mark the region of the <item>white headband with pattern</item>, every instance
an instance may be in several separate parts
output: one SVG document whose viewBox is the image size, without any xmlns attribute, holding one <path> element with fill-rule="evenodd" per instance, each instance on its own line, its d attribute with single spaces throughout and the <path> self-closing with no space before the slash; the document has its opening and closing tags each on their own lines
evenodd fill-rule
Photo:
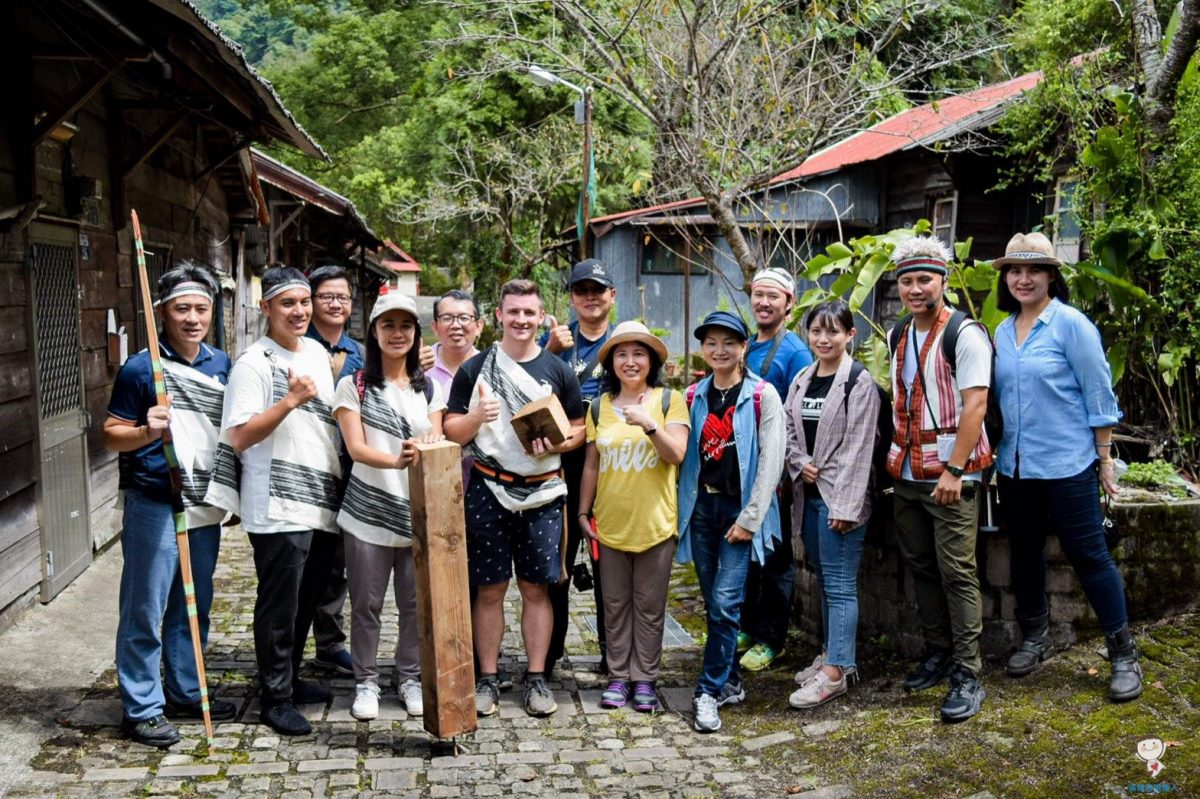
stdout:
<svg viewBox="0 0 1200 799">
<path fill-rule="evenodd" d="M 211 288 L 202 283 L 194 281 L 184 281 L 169 289 L 165 295 L 161 297 L 154 303 L 156 307 L 164 304 L 178 297 L 188 295 L 199 295 L 204 297 L 211 302 L 214 298 Z"/>
<path fill-rule="evenodd" d="M 268 301 L 286 291 L 299 288 L 302 288 L 311 292 L 310 285 L 307 280 L 295 279 L 291 279 L 279 284 L 262 295 L 262 301 Z"/>
</svg>

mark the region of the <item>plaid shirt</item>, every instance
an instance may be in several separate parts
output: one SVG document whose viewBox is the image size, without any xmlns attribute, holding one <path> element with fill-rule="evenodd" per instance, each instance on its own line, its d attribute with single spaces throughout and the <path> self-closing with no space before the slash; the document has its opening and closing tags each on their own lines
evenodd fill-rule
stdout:
<svg viewBox="0 0 1200 799">
<path fill-rule="evenodd" d="M 829 519 L 850 521 L 856 526 L 867 521 L 871 514 L 870 478 L 880 398 L 869 372 L 862 371 L 847 401 L 845 387 L 853 359 L 846 354 L 835 375 L 819 420 L 812 455 L 808 453 L 802 417 L 802 400 L 819 364 L 814 363 L 799 373 L 792 383 L 785 406 L 785 415 L 788 433 L 787 465 L 794 484 L 793 529 L 799 530 L 802 522 L 806 482 L 799 475 L 806 464 L 813 463 L 819 470 L 817 485 L 829 510 Z"/>
</svg>

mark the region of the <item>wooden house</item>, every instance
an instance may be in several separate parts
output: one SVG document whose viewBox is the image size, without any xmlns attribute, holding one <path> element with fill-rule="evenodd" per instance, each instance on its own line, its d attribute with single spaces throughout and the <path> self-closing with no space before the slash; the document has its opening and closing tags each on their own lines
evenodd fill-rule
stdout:
<svg viewBox="0 0 1200 799">
<path fill-rule="evenodd" d="M 1041 73 L 1032 73 L 1004 82 L 907 110 L 813 154 L 797 167 L 777 175 L 767 186 L 740 201 L 736 212 L 763 264 L 783 267 L 798 275 L 803 261 L 833 242 L 910 225 L 923 217 L 932 221 L 937 235 L 948 242 L 974 237 L 973 258 L 998 257 L 1012 234 L 1041 222 L 1044 209 L 1032 186 L 995 192 L 1003 162 L 986 134 L 1013 100 L 1040 81 Z M 643 318 L 649 326 L 666 330 L 669 349 L 675 356 L 695 349 L 688 332 L 705 314 L 721 305 L 740 307 L 749 319 L 741 272 L 701 199 L 691 199 L 594 218 L 590 221 L 591 253 L 609 264 L 615 277 L 619 318 Z M 863 311 L 885 322 L 898 312 L 893 287 L 886 283 Z M 801 279 L 798 292 L 809 288 Z"/>
<path fill-rule="evenodd" d="M 272 245 L 308 264 L 319 258 L 344 259 L 380 245 L 349 203 L 304 196 L 302 206 L 275 205 L 277 172 L 249 149 L 252 142 L 273 143 L 324 159 L 324 153 L 289 114 L 269 84 L 250 69 L 239 49 L 185 0 L 13 0 L 0 5 L 0 116 L 0 458 L 0 626 L 37 597 L 48 602 L 91 563 L 94 552 L 115 537 L 116 456 L 104 450 L 101 429 L 122 351 L 115 330 L 125 329 L 129 353 L 145 346 L 129 220 L 131 207 L 141 216 L 151 281 L 183 257 L 207 263 L 219 273 L 224 293 L 214 320 L 213 342 L 235 354 L 255 333 L 254 273 L 267 263 L 257 252 Z M 287 235 L 306 237 L 301 247 Z"/>
</svg>

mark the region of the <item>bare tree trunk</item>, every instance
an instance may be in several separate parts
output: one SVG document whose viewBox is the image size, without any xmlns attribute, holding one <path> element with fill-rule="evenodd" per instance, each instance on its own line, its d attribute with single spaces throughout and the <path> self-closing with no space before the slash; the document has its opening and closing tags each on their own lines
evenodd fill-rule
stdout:
<svg viewBox="0 0 1200 799">
<path fill-rule="evenodd" d="M 1153 0 L 1134 0 L 1131 18 L 1135 50 L 1143 72 L 1145 89 L 1143 95 L 1146 121 L 1153 133 L 1161 140 L 1169 131 L 1169 125 L 1175 114 L 1175 96 L 1178 83 L 1195 51 L 1200 33 L 1200 0 L 1183 0 L 1179 6 L 1179 26 L 1163 54 L 1163 34 Z"/>
<path fill-rule="evenodd" d="M 716 224 L 719 231 L 728 244 L 742 274 L 744 290 L 748 293 L 757 265 L 754 254 L 747 241 L 743 229 L 738 223 L 733 206 L 734 196 L 726 192 L 717 192 L 704 194 L 706 205 Z"/>
</svg>

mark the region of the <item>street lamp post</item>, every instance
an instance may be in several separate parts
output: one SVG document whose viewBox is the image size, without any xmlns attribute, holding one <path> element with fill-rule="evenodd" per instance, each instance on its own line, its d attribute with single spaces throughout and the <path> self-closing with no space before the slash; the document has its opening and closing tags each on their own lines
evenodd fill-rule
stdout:
<svg viewBox="0 0 1200 799">
<path fill-rule="evenodd" d="M 541 86 L 561 85 L 574 91 L 580 95 L 580 99 L 575 103 L 575 122 L 583 126 L 583 179 L 580 203 L 580 213 L 581 223 L 578 230 L 579 240 L 579 257 L 581 261 L 587 258 L 587 224 L 590 213 L 590 194 L 589 190 L 592 180 L 592 143 L 591 130 L 592 124 L 591 87 L 583 88 L 535 64 L 530 64 L 525 70 L 534 82 Z"/>
</svg>

